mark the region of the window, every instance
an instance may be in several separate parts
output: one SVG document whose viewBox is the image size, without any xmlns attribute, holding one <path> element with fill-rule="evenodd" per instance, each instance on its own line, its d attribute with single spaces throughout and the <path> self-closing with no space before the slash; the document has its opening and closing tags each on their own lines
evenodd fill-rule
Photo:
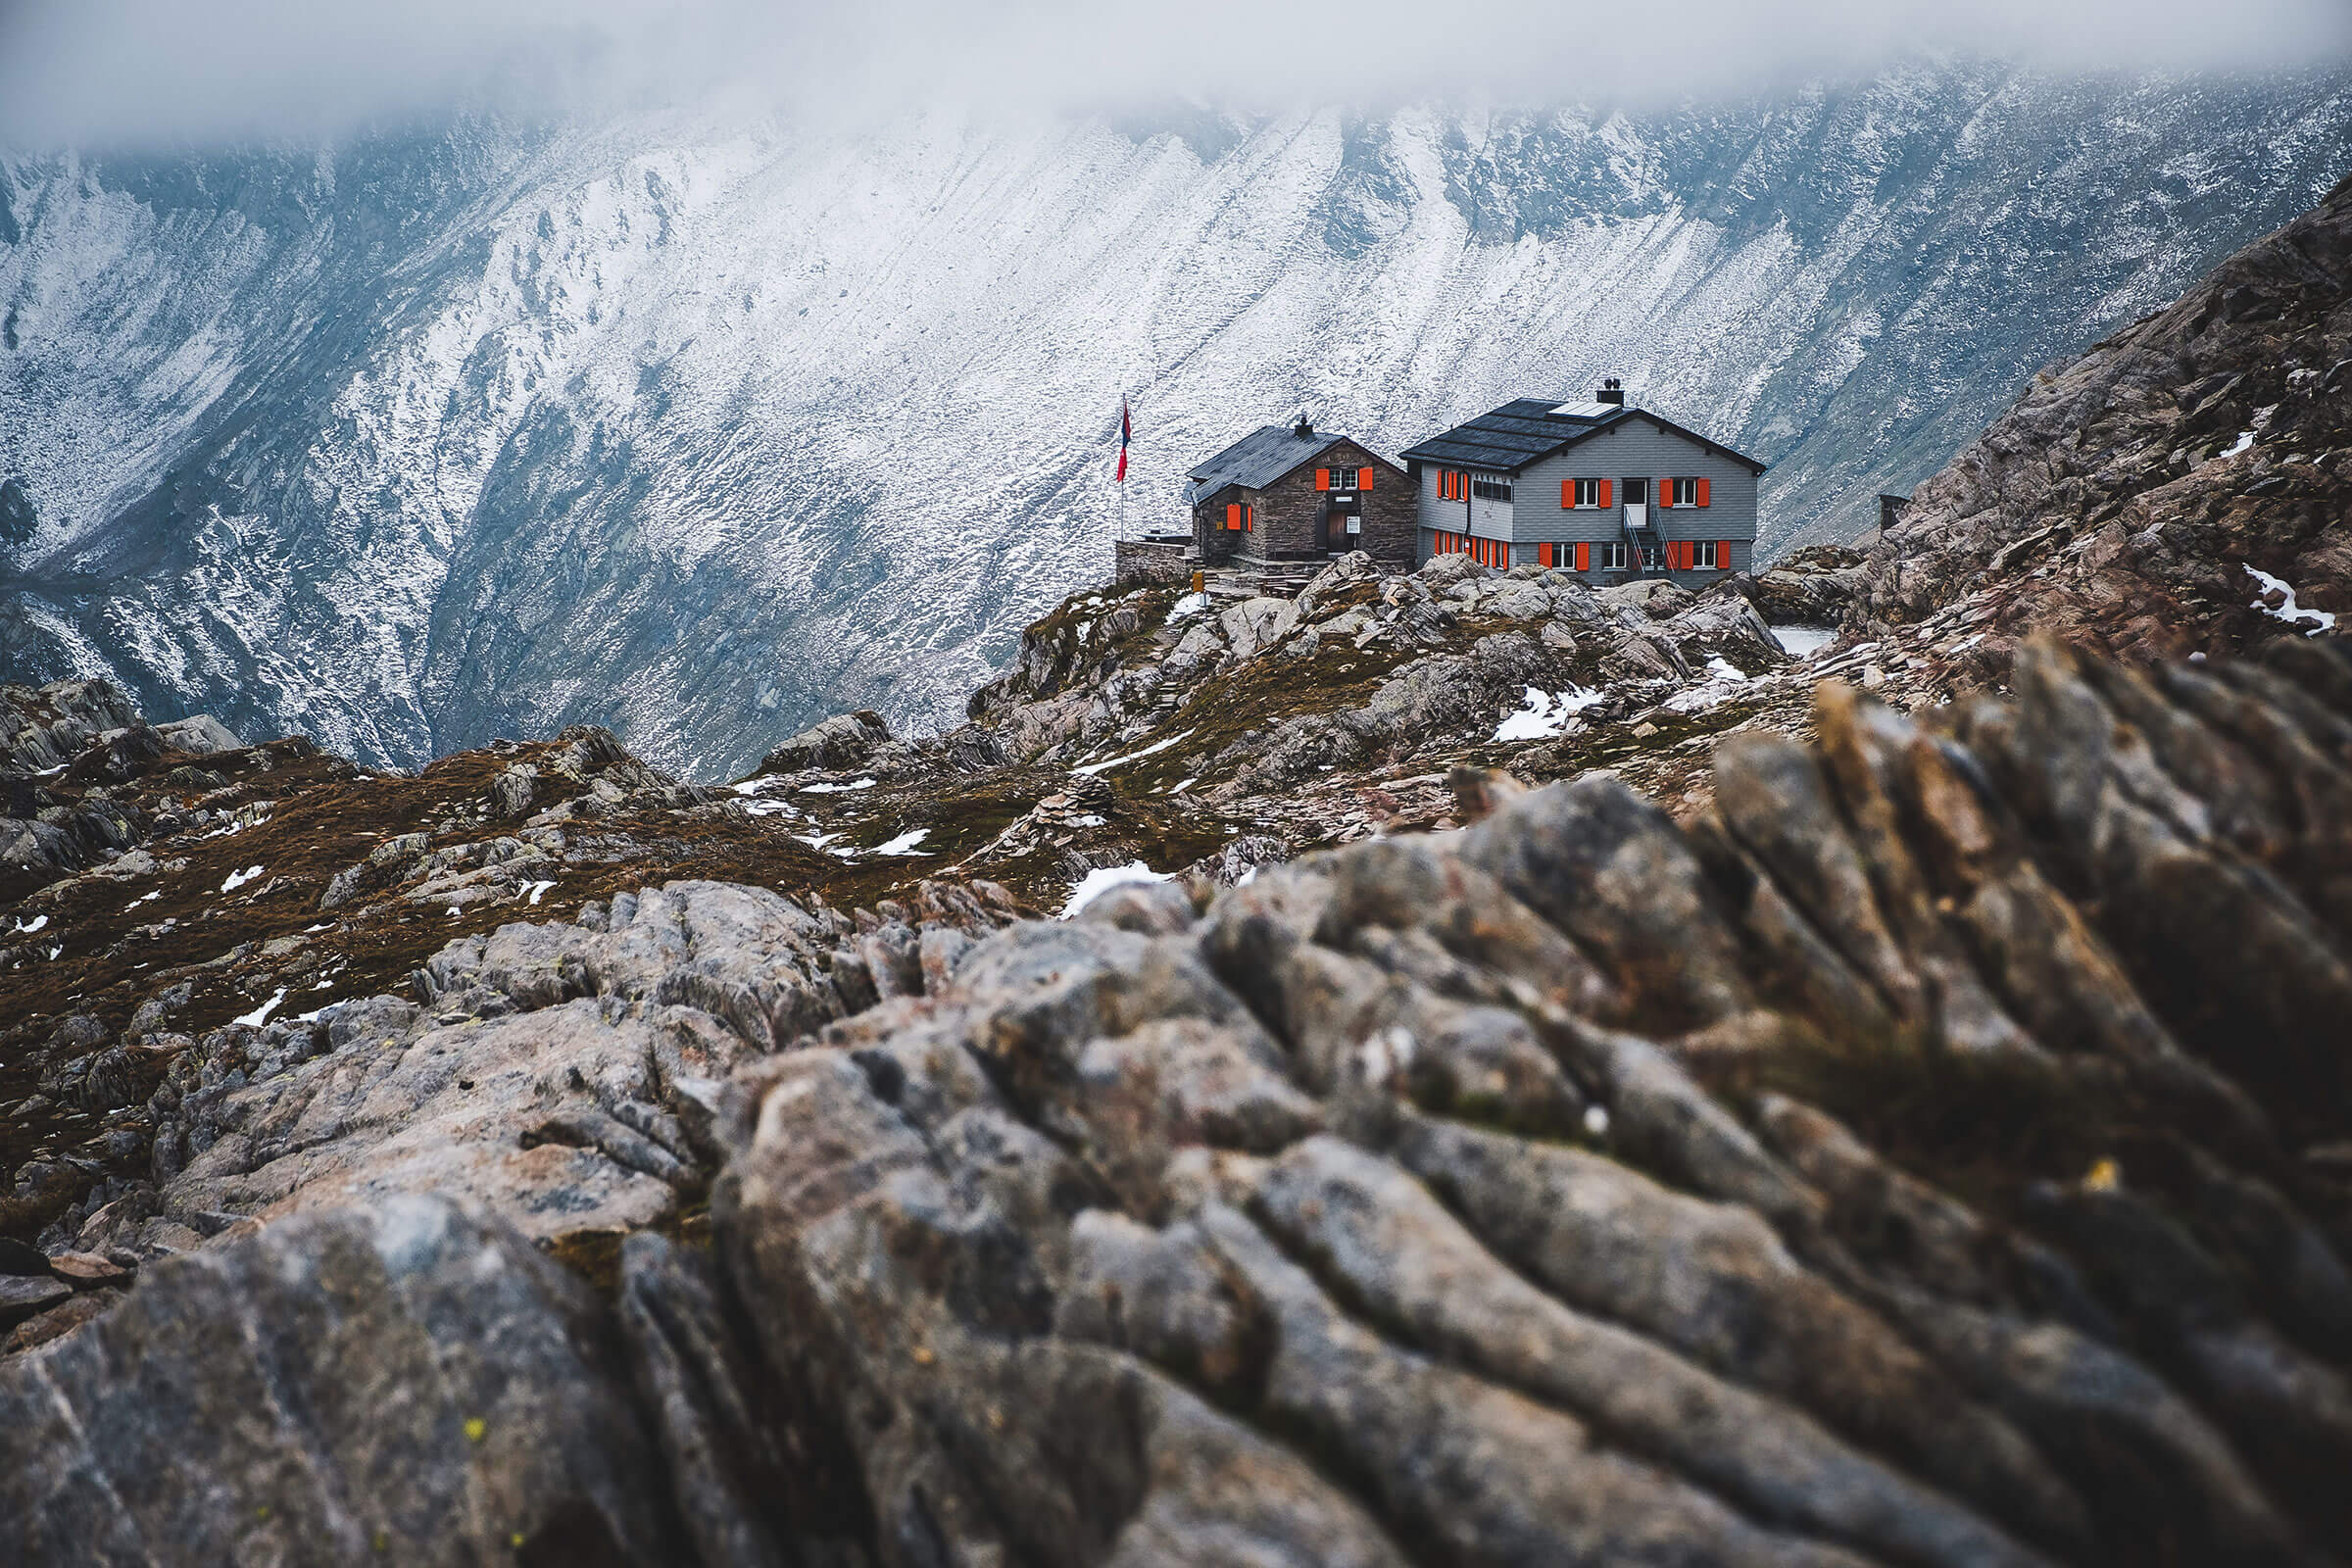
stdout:
<svg viewBox="0 0 2352 1568">
<path fill-rule="evenodd" d="M 1695 507 L 1701 504 L 1699 492 L 1700 481 L 1696 478 L 1679 477 L 1667 481 L 1669 492 L 1669 505 L 1677 508 Z"/>
<path fill-rule="evenodd" d="M 1627 567 L 1628 547 L 1625 541 L 1619 540 L 1599 544 L 1597 548 L 1600 570 L 1621 570 Z"/>
<path fill-rule="evenodd" d="M 1598 508 L 1601 504 L 1601 481 L 1596 478 L 1580 478 L 1567 481 L 1570 493 L 1567 505 L 1572 508 Z"/>
<path fill-rule="evenodd" d="M 1508 479 L 1489 476 L 1478 476 L 1473 479 L 1472 488 L 1473 494 L 1480 499 L 1507 502 L 1512 501 L 1512 485 Z"/>
<path fill-rule="evenodd" d="M 1695 565 L 1701 568 L 1720 569 L 1728 564 L 1728 551 L 1723 549 L 1716 540 L 1695 542 Z"/>
</svg>

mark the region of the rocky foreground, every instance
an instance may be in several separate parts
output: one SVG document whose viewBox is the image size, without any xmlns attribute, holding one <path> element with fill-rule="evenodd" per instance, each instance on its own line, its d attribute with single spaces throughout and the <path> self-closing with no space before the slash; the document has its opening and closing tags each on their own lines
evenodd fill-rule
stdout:
<svg viewBox="0 0 2352 1568">
<path fill-rule="evenodd" d="M 1486 815 L 1459 831 L 1376 838 L 1260 871 L 1245 885 L 1114 888 L 1077 915 L 974 935 L 941 922 L 867 946 L 781 893 L 692 881 L 445 944 L 412 989 L 337 1008 L 321 1053 L 250 1070 L 135 1204 L 87 1214 L 61 1261 L 8 1278 L 51 1298 L 181 1224 L 210 1242 L 150 1256 L 112 1310 L 0 1364 L 0 1514 L 24 1530 L 24 1561 L 398 1561 L 1682 1563 L 2330 1563 L 2352 1534 L 2340 1479 L 2352 1457 L 2352 1143 L 2343 1026 L 2352 997 L 2352 660 L 2298 638 L 2263 662 L 2132 671 L 2043 647 L 2019 660 L 2015 701 L 1964 700 L 1924 727 L 1845 686 L 1821 688 L 1813 745 L 1749 733 L 1716 751 L 1713 803 L 1682 826 L 1613 778 L 1482 793 Z M 876 1004 L 840 1008 L 811 978 L 862 956 Z"/>
</svg>

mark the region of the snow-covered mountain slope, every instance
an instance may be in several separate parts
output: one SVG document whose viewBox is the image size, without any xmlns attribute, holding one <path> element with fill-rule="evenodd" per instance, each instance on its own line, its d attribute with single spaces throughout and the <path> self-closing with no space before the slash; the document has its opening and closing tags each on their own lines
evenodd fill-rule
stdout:
<svg viewBox="0 0 2352 1568">
<path fill-rule="evenodd" d="M 0 157 L 0 678 L 107 673 L 156 715 L 209 710 L 249 734 L 294 729 L 368 760 L 407 760 L 580 719 L 611 722 L 647 757 L 700 777 L 739 768 L 813 715 L 868 705 L 912 724 L 949 719 L 1036 613 L 1104 570 L 1120 526 L 1175 519 L 1185 464 L 1298 408 L 1392 449 L 1510 396 L 1622 375 L 1643 401 L 1768 459 L 1767 530 L 1780 542 L 1854 533 L 1875 520 L 1874 495 L 1931 473 L 2043 364 L 2175 296 L 2220 255 L 2305 208 L 2352 163 L 2352 79 L 2070 79 L 1938 64 L 1854 86 L 1664 114 L 1167 116 L 1143 123 L 984 122 L 947 113 L 840 136 L 651 116 L 558 131 L 477 120 L 341 147 L 139 163 Z M 1134 396 L 1139 437 L 1125 493 L 1107 480 L 1120 392 Z"/>
</svg>

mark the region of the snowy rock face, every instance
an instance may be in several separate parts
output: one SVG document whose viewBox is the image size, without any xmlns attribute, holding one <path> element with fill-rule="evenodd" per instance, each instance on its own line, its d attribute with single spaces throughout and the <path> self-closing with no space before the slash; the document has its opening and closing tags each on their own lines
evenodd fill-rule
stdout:
<svg viewBox="0 0 2352 1568">
<path fill-rule="evenodd" d="M 1874 495 L 1933 472 L 2036 367 L 2174 296 L 2218 255 L 2308 207 L 2352 155 L 2352 101 L 2340 76 L 2249 83 L 2066 81 L 1955 66 L 1904 69 L 1863 85 L 1647 117 L 1443 115 L 986 128 L 945 116 L 848 138 L 646 118 L 556 132 L 475 122 L 323 151 L 126 164 L 0 156 L 0 676 L 108 675 L 156 717 L 210 710 L 243 733 L 297 731 L 362 759 L 411 762 L 496 737 L 602 721 L 658 763 L 702 776 L 741 771 L 769 744 L 828 712 L 868 706 L 900 725 L 952 721 L 959 697 L 1013 655 L 1019 628 L 1076 585 L 1104 578 L 1115 526 L 1175 516 L 1184 463 L 1300 406 L 1390 450 L 1529 388 L 1574 392 L 1615 372 L 1650 404 L 1768 459 L 1767 543 L 1852 534 L 1875 519 Z M 1122 388 L 1137 398 L 1137 463 L 1122 496 L 1104 462 Z"/>
</svg>

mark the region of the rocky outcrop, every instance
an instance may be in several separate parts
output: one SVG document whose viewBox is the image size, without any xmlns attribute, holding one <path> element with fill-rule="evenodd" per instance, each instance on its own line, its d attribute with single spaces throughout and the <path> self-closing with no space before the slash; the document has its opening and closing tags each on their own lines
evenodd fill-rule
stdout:
<svg viewBox="0 0 2352 1568">
<path fill-rule="evenodd" d="M 202 1045 L 142 1035 L 141 1054 L 174 1054 L 145 1104 L 152 1181 L 101 1184 L 48 1238 L 88 1250 L 154 1256 L 189 1247 L 236 1222 L 410 1192 L 464 1198 L 541 1242 L 611 1249 L 624 1233 L 673 1222 L 704 1194 L 722 1152 L 712 1125 L 729 1111 L 728 1081 L 741 1064 L 887 996 L 916 995 L 999 917 L 968 897 L 945 890 L 923 906 L 871 925 L 758 888 L 689 881 L 586 907 L 578 924 L 512 925 L 448 944 L 415 974 L 412 996 L 367 998 L 274 1030 L 229 1031 Z M 134 1059 L 110 1106 L 140 1099 Z M 84 1102 L 107 1053 L 82 1076 Z"/>
<path fill-rule="evenodd" d="M 1903 635 L 1977 683 L 1997 680 L 2022 640 L 2043 630 L 2126 659 L 2144 661 L 2234 652 L 2278 637 L 2310 635 L 2352 609 L 2352 180 L 2304 217 L 2232 256 L 2169 309 L 2136 322 L 2070 364 L 2040 372 L 2009 411 L 1923 486 L 1870 555 L 1861 619 L 1867 636 Z"/>
<path fill-rule="evenodd" d="M 877 746 L 891 742 L 888 725 L 877 712 L 863 709 L 853 713 L 832 716 L 776 746 L 761 760 L 760 772 L 788 773 L 812 769 L 837 770 L 855 767 L 866 761 Z"/>
<path fill-rule="evenodd" d="M 1976 699 L 1917 723 L 1848 687 L 1822 688 L 1811 745 L 1744 734 L 1720 748 L 1715 803 L 1681 826 L 1612 778 L 1522 788 L 1460 778 L 1461 833 L 1384 837 L 1262 868 L 1242 887 L 1152 885 L 980 938 L 861 930 L 755 890 L 687 884 L 561 928 L 514 927 L 450 944 L 425 969 L 436 1015 L 390 998 L 341 1008 L 326 1053 L 222 1097 L 241 1108 L 137 1224 L 222 1227 L 192 1258 L 149 1263 L 123 1304 L 0 1365 L 0 1471 L 42 1543 L 112 1541 L 147 1506 L 38 1479 L 144 1465 L 146 1427 L 101 1453 L 84 1413 L 139 1397 L 139 1365 L 194 1391 L 173 1411 L 237 1399 L 252 1354 L 296 1394 L 356 1362 L 380 1403 L 452 1410 L 444 1383 L 419 1402 L 372 1348 L 416 1343 L 404 1323 L 304 1339 L 347 1264 L 409 1251 L 346 1236 L 407 1226 L 423 1185 L 466 1192 L 466 1246 L 499 1251 L 505 1216 L 614 1290 L 608 1307 L 554 1288 L 435 1322 L 502 1348 L 553 1317 L 573 1352 L 565 1397 L 625 1404 L 597 1418 L 603 1453 L 525 1419 L 549 1513 L 446 1510 L 413 1554 L 450 1560 L 484 1516 L 518 1534 L 593 1527 L 640 1561 L 687 1548 L 708 1562 L 1186 1561 L 1838 1565 L 2311 1564 L 2335 1561 L 2352 1443 L 2352 1122 L 2338 1020 L 2352 1004 L 2352 660 L 2298 640 L 2269 662 L 2132 671 L 2045 644 L 2018 662 L 2014 703 Z M 272 1451 L 306 1477 L 287 1511 L 353 1464 L 335 1423 L 258 1427 L 178 1469 L 193 1547 L 254 1526 L 246 1478 Z M 125 1357 L 149 1323 L 255 1320 L 258 1345 L 198 1365 Z M 423 1489 L 447 1492 L 443 1456 L 391 1446 Z M 904 989 L 843 993 L 851 951 Z M 710 1174 L 708 1255 L 688 1198 Z M 584 1254 L 564 1211 L 616 1243 Z M 359 1292 L 410 1311 L 408 1287 Z"/>
</svg>

